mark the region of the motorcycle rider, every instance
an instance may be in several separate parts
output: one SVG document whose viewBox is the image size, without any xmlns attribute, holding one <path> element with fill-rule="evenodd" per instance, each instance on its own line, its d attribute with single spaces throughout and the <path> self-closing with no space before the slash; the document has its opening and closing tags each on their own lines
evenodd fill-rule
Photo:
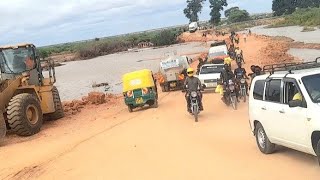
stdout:
<svg viewBox="0 0 320 180">
<path fill-rule="evenodd" d="M 197 66 L 197 74 L 199 74 L 200 69 L 205 63 L 202 58 L 199 58 L 199 62 Z"/>
<path fill-rule="evenodd" d="M 229 94 L 226 90 L 229 84 L 229 80 L 235 81 L 234 80 L 235 76 L 234 75 L 232 71 L 231 72 L 231 67 L 227 64 L 224 65 L 224 70 L 221 72 L 220 77 L 224 91 L 227 92 L 227 93 L 224 93 L 222 98 L 221 99 L 224 103 L 228 105 L 227 100 Z M 238 98 L 238 94 L 237 97 L 237 101 L 239 102 Z"/>
<path fill-rule="evenodd" d="M 242 68 L 242 64 L 241 63 L 237 63 L 238 67 L 238 68 L 235 69 L 234 72 L 235 77 L 236 81 L 238 87 L 240 87 L 240 80 L 243 79 L 249 79 L 249 77 L 247 76 L 245 68 Z M 248 84 L 246 80 L 245 82 L 246 89 L 246 93 L 248 96 Z"/>
<path fill-rule="evenodd" d="M 187 70 L 187 74 L 188 76 L 185 81 L 184 83 L 184 87 L 187 89 L 185 97 L 187 102 L 187 109 L 189 113 L 193 112 L 191 111 L 190 92 L 195 91 L 198 93 L 199 101 L 199 110 L 202 111 L 203 111 L 202 97 L 202 93 L 198 90 L 201 90 L 202 88 L 200 80 L 196 77 L 194 77 L 194 72 L 193 68 L 188 68 Z"/>
<path fill-rule="evenodd" d="M 238 64 L 238 62 L 243 63 L 241 62 L 245 63 L 244 60 L 243 55 L 243 51 L 238 48 L 240 47 L 236 47 L 235 49 L 236 59 Z"/>
</svg>

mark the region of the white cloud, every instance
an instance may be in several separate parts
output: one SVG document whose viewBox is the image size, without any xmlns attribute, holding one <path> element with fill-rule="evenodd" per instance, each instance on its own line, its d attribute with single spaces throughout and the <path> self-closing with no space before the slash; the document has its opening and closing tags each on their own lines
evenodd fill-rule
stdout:
<svg viewBox="0 0 320 180">
<path fill-rule="evenodd" d="M 186 4 L 186 0 L 93 0 L 0 0 L 0 20 L 1 24 L 0 29 L 0 44 L 14 43 L 24 41 L 32 42 L 40 44 L 46 44 L 70 41 L 81 39 L 92 38 L 96 36 L 115 34 L 169 25 L 175 25 L 171 23 L 187 23 L 182 11 Z M 208 10 L 207 4 L 201 17 L 208 19 Z M 235 3 L 240 1 L 231 0 L 230 4 Z M 242 0 L 247 2 L 249 0 Z"/>
</svg>

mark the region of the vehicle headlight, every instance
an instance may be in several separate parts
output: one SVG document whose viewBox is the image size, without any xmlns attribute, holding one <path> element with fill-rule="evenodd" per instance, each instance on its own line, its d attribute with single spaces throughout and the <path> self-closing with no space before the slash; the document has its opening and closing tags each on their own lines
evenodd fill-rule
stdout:
<svg viewBox="0 0 320 180">
<path fill-rule="evenodd" d="M 229 89 L 232 91 L 236 90 L 235 89 L 234 85 L 229 85 Z"/>
<path fill-rule="evenodd" d="M 241 79 L 240 81 L 243 85 L 245 83 L 245 79 Z"/>
<path fill-rule="evenodd" d="M 193 98 L 197 97 L 197 92 L 193 91 L 192 93 L 191 91 L 191 97 L 193 97 Z"/>
</svg>

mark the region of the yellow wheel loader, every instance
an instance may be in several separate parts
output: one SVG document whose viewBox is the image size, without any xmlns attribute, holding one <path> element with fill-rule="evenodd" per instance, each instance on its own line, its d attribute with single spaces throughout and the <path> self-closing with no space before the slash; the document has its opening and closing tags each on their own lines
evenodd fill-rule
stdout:
<svg viewBox="0 0 320 180">
<path fill-rule="evenodd" d="M 62 118 L 64 113 L 58 90 L 54 85 L 56 81 L 54 66 L 54 62 L 52 60 L 44 61 L 40 61 L 36 48 L 33 44 L 17 44 L 19 45 L 7 46 L 0 46 L 0 110 L 0 142 L 4 137 L 8 130 L 21 136 L 30 136 L 39 132 L 42 126 L 44 117 L 49 120 L 54 120 Z M 46 70 L 44 70 L 43 63 L 46 65 Z M 45 73 L 47 77 L 44 76 Z"/>
</svg>

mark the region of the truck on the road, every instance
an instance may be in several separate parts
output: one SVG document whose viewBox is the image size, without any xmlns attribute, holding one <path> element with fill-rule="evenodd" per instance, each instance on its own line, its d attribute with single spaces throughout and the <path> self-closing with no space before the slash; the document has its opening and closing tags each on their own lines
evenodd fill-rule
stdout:
<svg viewBox="0 0 320 180">
<path fill-rule="evenodd" d="M 208 54 L 208 58 L 209 60 L 218 59 L 223 59 L 229 56 L 228 53 L 228 48 L 225 41 L 219 41 L 221 42 L 216 42 L 211 44 L 211 48 L 209 50 Z"/>
<path fill-rule="evenodd" d="M 192 33 L 197 31 L 198 29 L 198 23 L 196 22 L 191 22 L 189 25 L 189 32 Z"/>
<path fill-rule="evenodd" d="M 184 81 L 185 79 L 185 75 L 184 71 L 188 68 L 190 67 L 189 64 L 188 57 L 184 56 L 180 56 L 174 55 L 175 56 L 170 56 L 160 62 L 160 76 L 159 81 L 162 91 L 163 92 L 167 92 L 173 89 L 179 90 L 183 88 Z"/>
</svg>

